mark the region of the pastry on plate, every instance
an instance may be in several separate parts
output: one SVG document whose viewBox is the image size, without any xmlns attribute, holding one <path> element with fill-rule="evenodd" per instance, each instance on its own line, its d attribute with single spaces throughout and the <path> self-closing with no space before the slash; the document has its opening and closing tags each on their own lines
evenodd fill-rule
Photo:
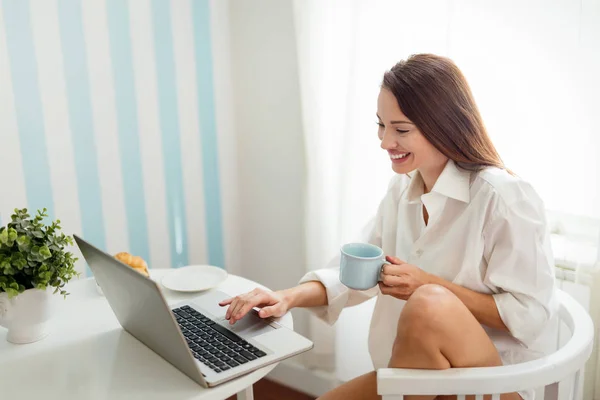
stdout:
<svg viewBox="0 0 600 400">
<path fill-rule="evenodd" d="M 127 252 L 120 252 L 115 255 L 115 258 L 142 274 L 149 277 L 149 273 L 148 268 L 146 261 L 142 258 L 138 256 L 134 256 Z"/>
</svg>

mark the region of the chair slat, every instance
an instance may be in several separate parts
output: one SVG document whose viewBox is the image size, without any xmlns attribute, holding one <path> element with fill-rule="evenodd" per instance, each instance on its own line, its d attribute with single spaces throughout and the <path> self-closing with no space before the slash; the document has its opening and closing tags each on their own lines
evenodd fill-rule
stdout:
<svg viewBox="0 0 600 400">
<path fill-rule="evenodd" d="M 582 398 L 581 394 L 581 386 L 580 382 L 581 376 L 581 370 L 578 370 L 574 375 L 573 385 L 572 390 L 572 400 L 578 400 Z"/>
</svg>

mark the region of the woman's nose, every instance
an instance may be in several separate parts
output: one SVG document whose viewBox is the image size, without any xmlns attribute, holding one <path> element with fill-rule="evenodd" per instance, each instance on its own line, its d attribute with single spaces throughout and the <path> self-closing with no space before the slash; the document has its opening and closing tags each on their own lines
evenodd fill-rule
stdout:
<svg viewBox="0 0 600 400">
<path fill-rule="evenodd" d="M 392 132 L 384 131 L 383 136 L 381 142 L 381 148 L 385 150 L 388 150 L 393 148 L 397 146 L 396 145 Z"/>
</svg>

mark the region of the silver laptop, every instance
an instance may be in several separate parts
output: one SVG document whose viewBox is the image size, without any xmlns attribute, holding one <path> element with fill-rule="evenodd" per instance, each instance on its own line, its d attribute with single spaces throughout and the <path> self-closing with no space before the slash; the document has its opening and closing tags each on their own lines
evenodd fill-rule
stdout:
<svg viewBox="0 0 600 400">
<path fill-rule="evenodd" d="M 219 307 L 218 302 L 231 296 L 218 290 L 211 290 L 204 292 L 194 299 L 170 306 L 166 302 L 158 285 L 153 281 L 77 236 L 73 235 L 76 242 L 122 327 L 133 336 L 196 382 L 205 387 L 212 387 L 257 369 L 311 349 L 314 345 L 311 341 L 272 320 L 264 320 L 257 316 L 255 311 L 249 313 L 232 327 L 225 318 L 226 307 Z"/>
</svg>

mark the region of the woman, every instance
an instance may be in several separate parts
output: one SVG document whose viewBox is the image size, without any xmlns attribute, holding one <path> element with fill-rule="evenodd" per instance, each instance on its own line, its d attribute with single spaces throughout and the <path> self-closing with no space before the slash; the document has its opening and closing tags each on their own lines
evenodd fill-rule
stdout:
<svg viewBox="0 0 600 400">
<path fill-rule="evenodd" d="M 530 185 L 506 170 L 486 131 L 466 80 L 452 61 L 435 55 L 421 54 L 400 62 L 385 74 L 377 105 L 378 133 L 382 148 L 388 152 L 395 175 L 380 205 L 369 242 L 381 247 L 388 256 L 379 285 L 367 291 L 357 291 L 346 288 L 339 280 L 339 269 L 329 268 L 310 272 L 303 277 L 299 286 L 274 293 L 256 290 L 221 303 L 229 306 L 226 315 L 232 325 L 253 307 L 260 306 L 260 317 L 281 316 L 293 307 L 309 307 L 324 320 L 334 323 L 343 308 L 377 296 L 369 337 L 369 349 L 375 369 L 387 367 L 398 368 L 442 369 L 456 367 L 476 367 L 518 363 L 537 358 L 549 351 L 554 337 L 557 305 L 552 256 L 543 203 Z M 372 372 L 346 383 L 324 395 L 321 399 L 376 399 L 376 373 Z M 503 395 L 503 400 L 534 397 L 530 391 Z"/>
</svg>

